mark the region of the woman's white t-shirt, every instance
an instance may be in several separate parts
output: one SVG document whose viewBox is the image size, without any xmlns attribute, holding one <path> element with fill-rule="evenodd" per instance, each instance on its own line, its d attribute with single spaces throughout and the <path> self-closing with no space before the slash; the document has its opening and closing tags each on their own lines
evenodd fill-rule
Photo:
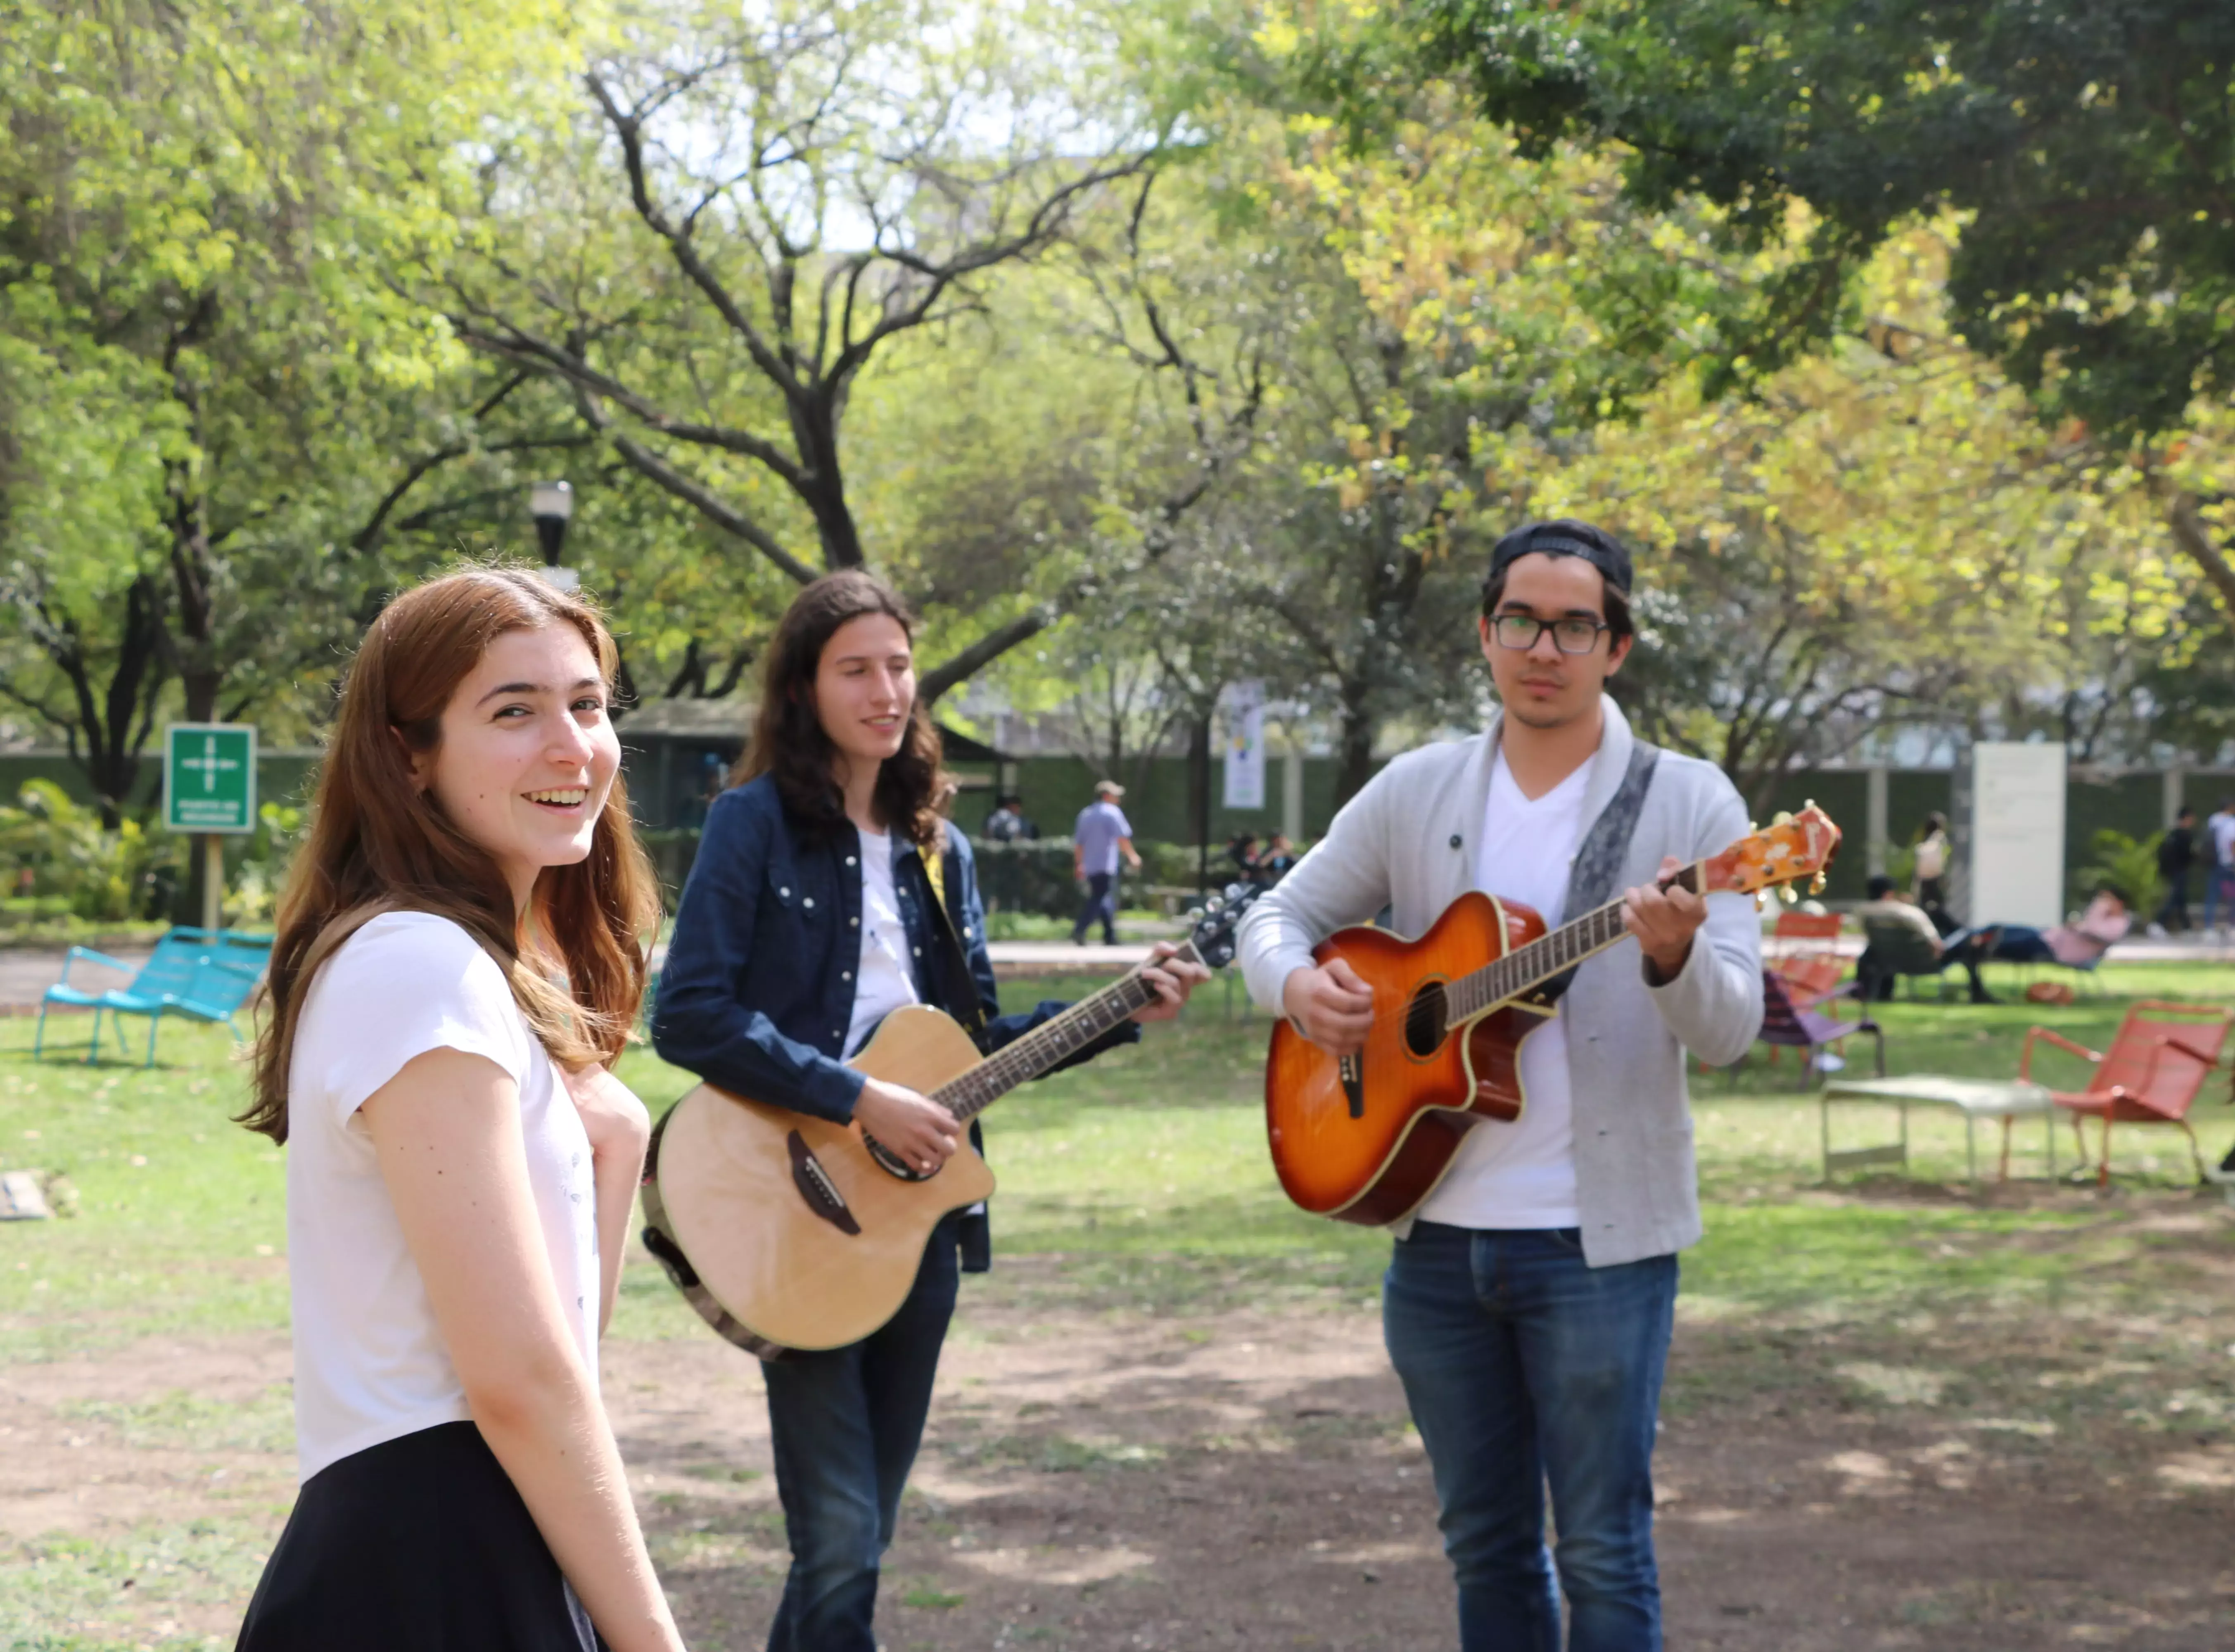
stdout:
<svg viewBox="0 0 2235 1652">
<path fill-rule="evenodd" d="M 429 914 L 394 913 L 370 919 L 340 947 L 313 978 L 298 1024 L 288 1075 L 288 1227 L 299 1478 L 371 1446 L 472 1415 L 394 1210 L 359 1106 L 416 1056 L 442 1047 L 483 1057 L 506 1071 L 518 1088 L 527 1170 L 554 1281 L 592 1381 L 595 1382 L 600 1277 L 591 1150 L 580 1119 L 541 1041 L 531 1032 L 498 965 L 462 927 Z"/>
</svg>

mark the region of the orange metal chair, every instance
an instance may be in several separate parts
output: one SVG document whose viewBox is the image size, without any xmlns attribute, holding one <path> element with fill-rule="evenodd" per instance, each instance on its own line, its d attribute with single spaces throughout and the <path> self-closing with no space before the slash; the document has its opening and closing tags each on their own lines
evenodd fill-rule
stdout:
<svg viewBox="0 0 2235 1652">
<path fill-rule="evenodd" d="M 1774 939 L 1780 943 L 1779 957 L 1768 966 L 1779 978 L 1794 1008 L 1806 1008 L 1835 993 L 1848 965 L 1835 947 L 1844 921 L 1838 913 L 1813 914 L 1785 910 L 1775 919 Z"/>
<path fill-rule="evenodd" d="M 2040 1039 L 2095 1065 L 2085 1089 L 2069 1092 L 2050 1091 L 2052 1101 L 2070 1111 L 2083 1166 L 2087 1157 L 2081 1118 L 2095 1117 L 2101 1131 L 2098 1183 L 2108 1183 L 2112 1126 L 2120 1123 L 2175 1125 L 2186 1136 L 2200 1181 L 2207 1179 L 2195 1136 L 2186 1117 L 2205 1080 L 2221 1062 L 2235 1009 L 2152 1000 L 2137 1003 L 2128 1012 L 2107 1052 L 2094 1052 L 2050 1029 L 2037 1026 L 2029 1028 L 2021 1053 L 2020 1078 L 2030 1081 L 2035 1042 Z"/>
</svg>

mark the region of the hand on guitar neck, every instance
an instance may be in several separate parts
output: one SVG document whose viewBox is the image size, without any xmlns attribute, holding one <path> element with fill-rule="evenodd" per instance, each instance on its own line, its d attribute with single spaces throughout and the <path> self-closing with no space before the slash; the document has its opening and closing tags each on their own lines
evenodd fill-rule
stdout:
<svg viewBox="0 0 2235 1652">
<path fill-rule="evenodd" d="M 1283 986 L 1283 1010 L 1311 1042 L 1336 1055 L 1349 1055 L 1363 1048 L 1373 1021 L 1373 989 L 1339 955 L 1319 966 L 1292 971 Z M 1635 939 L 1663 981 L 1681 974 L 1707 910 L 1705 898 L 1675 881 L 1688 863 L 1668 856 L 1661 863 L 1656 884 L 1626 890 L 1623 899 L 1622 928 Z"/>
<path fill-rule="evenodd" d="M 1681 973 L 1688 960 L 1694 937 L 1708 913 L 1704 896 L 1674 882 L 1687 864 L 1674 856 L 1663 856 L 1655 886 L 1629 888 L 1624 895 L 1623 928 L 1628 934 L 1635 938 L 1663 983 Z"/>
</svg>

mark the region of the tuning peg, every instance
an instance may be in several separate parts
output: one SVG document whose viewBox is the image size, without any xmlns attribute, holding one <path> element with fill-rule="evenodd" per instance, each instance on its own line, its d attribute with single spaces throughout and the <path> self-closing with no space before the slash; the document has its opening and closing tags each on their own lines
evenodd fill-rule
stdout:
<svg viewBox="0 0 2235 1652">
<path fill-rule="evenodd" d="M 1784 826 L 1792 823 L 1795 817 L 1790 810 L 1781 810 L 1773 816 L 1773 826 Z"/>
<path fill-rule="evenodd" d="M 1779 886 L 1778 892 L 1779 899 L 1787 906 L 1795 905 L 1799 898 L 1798 891 L 1789 884 Z"/>
<path fill-rule="evenodd" d="M 1820 869 L 1815 875 L 1810 884 L 1810 892 L 1812 895 L 1820 895 L 1825 890 L 1827 885 L 1827 874 Z"/>
<path fill-rule="evenodd" d="M 1758 914 L 1765 908 L 1766 897 L 1765 891 L 1758 889 L 1753 894 Z"/>
<path fill-rule="evenodd" d="M 1750 819 L 1748 823 L 1748 830 L 1750 834 L 1758 833 L 1760 829 L 1758 821 Z"/>
</svg>

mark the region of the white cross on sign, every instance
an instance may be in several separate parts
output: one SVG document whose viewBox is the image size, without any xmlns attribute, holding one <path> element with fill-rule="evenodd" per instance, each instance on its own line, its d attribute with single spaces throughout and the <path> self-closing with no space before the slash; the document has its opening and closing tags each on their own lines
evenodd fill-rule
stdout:
<svg viewBox="0 0 2235 1652">
<path fill-rule="evenodd" d="M 202 790 L 206 794 L 215 791 L 217 777 L 220 772 L 238 770 L 241 765 L 238 760 L 218 757 L 216 736 L 205 736 L 202 755 L 198 757 L 181 757 L 178 765 L 183 769 L 201 770 Z"/>
</svg>

